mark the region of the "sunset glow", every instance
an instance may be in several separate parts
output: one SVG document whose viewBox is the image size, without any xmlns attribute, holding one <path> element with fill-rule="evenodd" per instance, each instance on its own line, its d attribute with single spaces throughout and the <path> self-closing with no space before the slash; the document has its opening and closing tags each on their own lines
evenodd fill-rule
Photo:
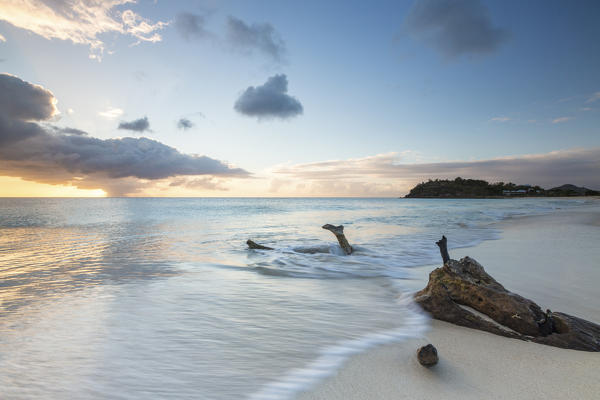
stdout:
<svg viewBox="0 0 600 400">
<path fill-rule="evenodd" d="M 19 178 L 11 177 L 0 177 L 0 197 L 105 197 L 106 193 L 101 189 L 80 189 L 74 186 L 45 184 L 28 181 Z"/>
</svg>

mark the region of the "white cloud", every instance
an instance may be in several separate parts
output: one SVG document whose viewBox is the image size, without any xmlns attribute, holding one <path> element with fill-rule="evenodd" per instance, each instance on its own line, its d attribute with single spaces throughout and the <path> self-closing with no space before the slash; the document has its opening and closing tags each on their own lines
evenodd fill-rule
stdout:
<svg viewBox="0 0 600 400">
<path fill-rule="evenodd" d="M 110 107 L 109 107 L 104 111 L 98 112 L 98 115 L 108 119 L 113 119 L 117 118 L 123 114 L 123 110 L 118 108 Z"/>
<path fill-rule="evenodd" d="M 45 0 L 3 0 L 0 10 L 0 19 L 20 28 L 25 29 L 48 39 L 69 40 L 77 44 L 84 44 L 90 46 L 90 58 L 100 60 L 105 49 L 105 44 L 101 38 L 102 33 L 117 33 L 134 37 L 138 43 L 142 41 L 155 42 L 160 41 L 162 36 L 157 32 L 169 23 L 163 22 L 154 23 L 142 17 L 129 9 L 121 11 L 117 8 L 124 5 L 135 3 L 135 0 L 65 0 L 61 1 Z"/>
<path fill-rule="evenodd" d="M 169 187 L 174 187 L 178 186 L 183 187 L 189 189 L 200 189 L 209 190 L 224 191 L 228 191 L 229 189 L 226 185 L 226 181 L 217 177 L 213 176 L 207 176 L 203 177 L 181 177 L 173 179 L 169 182 Z"/>
<path fill-rule="evenodd" d="M 586 103 L 590 103 L 595 102 L 595 101 L 600 100 L 600 91 L 593 93 L 586 101 Z"/>
<path fill-rule="evenodd" d="M 0 35 L 0 42 L 6 42 L 6 38 L 1 34 Z"/>
<path fill-rule="evenodd" d="M 494 117 L 490 119 L 490 121 L 495 122 L 506 122 L 511 120 L 511 118 L 503 116 L 499 116 L 501 117 Z"/>
<path fill-rule="evenodd" d="M 570 117 L 560 117 L 552 120 L 553 125 L 554 124 L 563 123 L 568 121 L 574 118 Z"/>
<path fill-rule="evenodd" d="M 553 151 L 549 153 L 506 157 L 476 161 L 460 161 L 429 163 L 416 163 L 408 164 L 396 153 L 381 154 L 362 158 L 326 161 L 292 165 L 280 165 L 270 171 L 276 179 L 285 180 L 287 187 L 297 183 L 303 185 L 294 195 L 332 196 L 397 196 L 408 192 L 415 184 L 428 179 L 452 179 L 456 177 L 485 179 L 491 182 L 503 181 L 524 184 L 536 184 L 547 188 L 569 183 L 594 188 L 600 188 L 600 177 L 597 173 L 600 168 L 600 148 Z"/>
</svg>

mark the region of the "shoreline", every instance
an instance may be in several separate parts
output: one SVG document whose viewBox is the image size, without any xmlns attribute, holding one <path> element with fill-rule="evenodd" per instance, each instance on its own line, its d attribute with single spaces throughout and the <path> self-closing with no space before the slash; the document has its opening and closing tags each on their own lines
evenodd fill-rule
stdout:
<svg viewBox="0 0 600 400">
<path fill-rule="evenodd" d="M 397 199 L 438 199 L 442 200 L 457 199 L 461 200 L 472 199 L 476 200 L 487 199 L 524 199 L 541 198 L 548 199 L 546 198 L 565 199 L 600 199 L 600 196 L 596 195 L 565 196 L 531 196 L 512 195 L 508 196 L 482 196 L 460 197 L 451 197 L 433 196 L 429 197 L 423 196 L 405 197 L 407 196 L 399 197 Z"/>
<path fill-rule="evenodd" d="M 594 399 L 600 391 L 600 384 L 595 373 L 600 367 L 600 354 L 557 348 L 515 339 L 510 339 L 432 319 L 431 330 L 421 338 L 378 347 L 353 357 L 333 376 L 318 384 L 313 389 L 298 396 L 297 400 L 344 399 L 421 399 L 438 398 L 444 392 L 444 398 L 469 399 L 494 398 L 503 399 L 560 398 Z M 509 290 L 535 301 L 540 307 L 565 312 L 600 324 L 600 303 L 596 286 L 600 281 L 600 268 L 594 268 L 600 259 L 600 250 L 597 245 L 600 238 L 600 209 L 593 205 L 579 210 L 556 211 L 548 214 L 508 218 L 496 224 L 502 231 L 499 240 L 489 240 L 472 247 L 449 250 L 453 259 L 459 259 L 468 255 L 480 262 L 488 272 Z M 416 348 L 430 342 L 437 347 L 441 362 L 430 370 L 420 366 L 416 359 Z M 415 268 L 415 279 L 408 285 L 418 290 L 425 286 L 429 272 L 438 265 Z"/>
</svg>

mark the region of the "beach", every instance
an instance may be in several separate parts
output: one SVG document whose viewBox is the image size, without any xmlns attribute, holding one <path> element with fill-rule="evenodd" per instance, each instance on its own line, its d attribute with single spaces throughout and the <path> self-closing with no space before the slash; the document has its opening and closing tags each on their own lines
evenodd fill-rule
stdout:
<svg viewBox="0 0 600 400">
<path fill-rule="evenodd" d="M 423 337 L 377 348 L 351 358 L 337 374 L 317 385 L 314 389 L 299 396 L 299 400 L 336 399 L 541 399 L 555 398 L 596 399 L 600 391 L 600 382 L 597 378 L 597 372 L 600 367 L 600 354 L 563 349 L 497 336 L 489 333 L 457 326 L 432 319 L 430 329 Z M 468 255 L 481 263 L 488 273 L 510 290 L 535 301 L 542 307 L 564 312 L 598 323 L 600 319 L 600 298 L 597 287 L 600 280 L 600 249 L 597 245 L 600 239 L 600 212 L 590 208 L 576 211 L 556 211 L 550 215 L 510 218 L 498 224 L 502 232 L 500 240 L 487 241 L 475 247 L 450 250 L 451 257 L 457 259 Z M 416 348 L 431 342 L 437 347 L 440 363 L 429 369 L 422 367 L 416 359 Z M 426 285 L 428 273 L 439 265 L 433 265 L 417 269 L 412 284 L 417 291 Z"/>
<path fill-rule="evenodd" d="M 598 354 L 571 351 L 518 341 L 433 321 L 410 304 L 411 293 L 426 286 L 428 273 L 440 265 L 440 254 L 435 242 L 445 233 L 453 259 L 471 255 L 506 288 L 536 301 L 541 307 L 564 312 L 598 322 L 597 267 L 599 256 L 598 200 L 565 198 L 501 199 L 8 199 L 0 200 L 0 276 L 3 285 L 0 291 L 0 398 L 20 400 L 105 399 L 141 400 L 149 398 L 206 399 L 349 399 L 446 398 L 538 398 L 593 398 L 599 389 L 596 377 L 600 359 Z M 415 361 L 416 348 L 431 341 L 439 350 L 440 365 L 426 370 Z M 333 235 L 320 227 L 325 223 L 343 224 L 354 254 L 346 257 Z M 249 238 L 276 250 L 249 250 L 245 243 Z"/>
</svg>

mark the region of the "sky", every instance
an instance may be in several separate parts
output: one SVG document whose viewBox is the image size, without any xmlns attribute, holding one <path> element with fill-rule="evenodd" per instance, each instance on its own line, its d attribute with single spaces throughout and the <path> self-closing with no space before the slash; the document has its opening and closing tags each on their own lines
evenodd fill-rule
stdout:
<svg viewBox="0 0 600 400">
<path fill-rule="evenodd" d="M 0 196 L 401 196 L 422 180 L 457 176 L 551 187 L 569 183 L 600 189 L 600 23 L 599 1 L 496 1 L 474 0 L 354 1 L 79 0 L 0 0 Z"/>
</svg>

